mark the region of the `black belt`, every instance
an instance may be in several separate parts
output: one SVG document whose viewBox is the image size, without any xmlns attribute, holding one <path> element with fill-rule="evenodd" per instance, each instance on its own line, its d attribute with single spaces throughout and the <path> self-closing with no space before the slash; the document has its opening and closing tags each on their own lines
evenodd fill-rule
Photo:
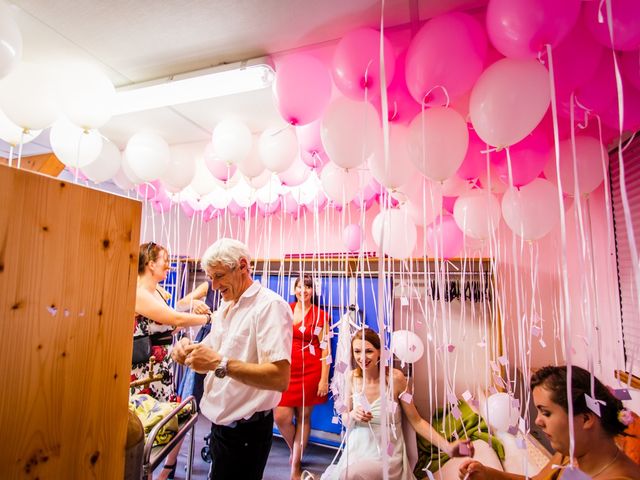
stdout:
<svg viewBox="0 0 640 480">
<path fill-rule="evenodd" d="M 173 342 L 173 335 L 169 330 L 168 332 L 162 332 L 149 335 L 150 340 L 152 346 L 158 346 L 171 345 Z"/>
</svg>

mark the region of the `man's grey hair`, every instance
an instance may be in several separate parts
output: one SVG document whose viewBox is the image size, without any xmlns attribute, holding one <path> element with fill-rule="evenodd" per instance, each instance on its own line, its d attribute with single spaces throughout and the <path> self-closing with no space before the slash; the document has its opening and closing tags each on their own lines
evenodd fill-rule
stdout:
<svg viewBox="0 0 640 480">
<path fill-rule="evenodd" d="M 233 268 L 237 266 L 242 258 L 246 259 L 248 267 L 250 265 L 251 257 L 247 246 L 243 243 L 237 240 L 228 238 L 221 238 L 208 247 L 202 256 L 201 261 L 202 270 L 204 270 L 217 264 L 221 264 L 229 268 Z"/>
</svg>

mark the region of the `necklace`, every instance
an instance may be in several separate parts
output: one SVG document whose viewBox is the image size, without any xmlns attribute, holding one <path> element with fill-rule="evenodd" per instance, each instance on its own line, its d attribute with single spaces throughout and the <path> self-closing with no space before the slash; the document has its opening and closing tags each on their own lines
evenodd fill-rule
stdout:
<svg viewBox="0 0 640 480">
<path fill-rule="evenodd" d="M 616 449 L 616 453 L 612 460 L 608 463 L 601 469 L 596 473 L 592 475 L 592 479 L 593 478 L 601 474 L 602 473 L 612 465 L 617 460 L 620 450 L 618 449 Z"/>
</svg>

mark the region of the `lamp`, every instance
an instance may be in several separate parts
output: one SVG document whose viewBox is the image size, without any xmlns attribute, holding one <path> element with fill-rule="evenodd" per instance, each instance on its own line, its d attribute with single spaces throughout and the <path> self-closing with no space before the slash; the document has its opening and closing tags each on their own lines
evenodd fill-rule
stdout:
<svg viewBox="0 0 640 480">
<path fill-rule="evenodd" d="M 255 64 L 249 65 L 245 62 L 172 76 L 167 79 L 158 80 L 130 85 L 117 89 L 113 116 L 169 106 L 251 91 L 269 87 L 274 79 L 274 69 L 264 62 L 268 59 L 264 58 L 254 60 Z"/>
</svg>

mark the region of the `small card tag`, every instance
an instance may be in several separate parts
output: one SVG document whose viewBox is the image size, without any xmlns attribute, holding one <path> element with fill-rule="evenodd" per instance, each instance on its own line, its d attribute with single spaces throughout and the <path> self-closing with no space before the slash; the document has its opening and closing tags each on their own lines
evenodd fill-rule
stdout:
<svg viewBox="0 0 640 480">
<path fill-rule="evenodd" d="M 451 409 L 451 413 L 454 417 L 456 420 L 460 420 L 462 416 L 461 412 L 458 406 L 456 405 Z"/>
<path fill-rule="evenodd" d="M 319 336 L 322 331 L 322 327 L 318 326 L 314 328 L 314 334 L 315 336 Z"/>
<path fill-rule="evenodd" d="M 458 400 L 456 396 L 453 392 L 449 391 L 447 394 L 447 399 L 450 404 L 457 404 Z"/>
<path fill-rule="evenodd" d="M 498 360 L 500 364 L 504 366 L 508 365 L 508 359 L 506 355 L 505 355 L 498 357 Z"/>
<path fill-rule="evenodd" d="M 531 335 L 536 338 L 539 337 L 542 331 L 540 327 L 533 325 L 531 328 Z"/>
<path fill-rule="evenodd" d="M 412 398 L 413 400 L 412 394 L 410 394 L 410 393 L 406 391 L 399 395 L 400 400 L 408 404 L 412 403 Z"/>
<path fill-rule="evenodd" d="M 462 398 L 467 402 L 473 398 L 473 395 L 469 392 L 471 391 L 467 390 L 466 391 L 462 393 Z"/>
<path fill-rule="evenodd" d="M 327 347 L 327 342 L 323 340 L 324 341 L 320 342 L 319 347 L 323 350 L 325 350 Z"/>
<path fill-rule="evenodd" d="M 591 397 L 587 394 L 585 392 L 585 399 L 587 407 L 592 411 L 599 417 L 601 416 L 600 405 L 601 404 L 606 404 L 606 402 L 601 401 L 597 399 L 595 399 Z"/>
<path fill-rule="evenodd" d="M 507 430 L 510 435 L 516 435 L 518 431 L 518 428 L 514 425 L 510 425 L 512 426 L 509 426 L 508 430 Z"/>
<path fill-rule="evenodd" d="M 309 348 L 310 354 L 314 356 L 316 355 L 316 351 L 314 346 L 313 344 L 309 344 Z"/>
<path fill-rule="evenodd" d="M 332 357 L 329 353 L 329 355 L 327 355 L 325 360 L 326 364 L 330 365 L 332 362 Z M 345 365 L 345 371 L 346 369 L 346 363 Z"/>
<path fill-rule="evenodd" d="M 335 366 L 335 370 L 339 372 L 340 373 L 344 373 L 346 370 L 348 366 L 344 361 L 339 361 Z M 328 358 L 331 356 L 329 355 L 326 357 Z M 330 363 L 328 360 L 327 363 Z"/>
<path fill-rule="evenodd" d="M 303 325 L 302 325 L 297 329 L 302 333 L 304 333 L 306 329 L 307 328 Z"/>
<path fill-rule="evenodd" d="M 333 416 L 332 419 L 332 424 L 339 424 L 339 417 L 337 416 Z"/>
<path fill-rule="evenodd" d="M 539 340 L 539 344 L 540 344 L 542 348 L 546 348 L 546 346 L 547 346 L 545 341 L 541 338 Z"/>
<path fill-rule="evenodd" d="M 631 400 L 632 398 L 630 394 L 628 389 L 622 388 L 620 389 L 614 389 L 612 393 L 618 399 L 622 401 L 627 400 Z"/>
<path fill-rule="evenodd" d="M 562 476 L 562 480 L 590 480 L 593 478 L 576 467 L 569 466 L 564 469 Z"/>
<path fill-rule="evenodd" d="M 467 443 L 460 443 L 458 447 L 459 452 L 461 456 L 469 456 L 470 454 L 470 449 Z"/>
<path fill-rule="evenodd" d="M 403 307 L 405 307 L 409 305 L 409 302 L 406 296 L 401 296 L 400 300 L 402 308 Z"/>
</svg>

